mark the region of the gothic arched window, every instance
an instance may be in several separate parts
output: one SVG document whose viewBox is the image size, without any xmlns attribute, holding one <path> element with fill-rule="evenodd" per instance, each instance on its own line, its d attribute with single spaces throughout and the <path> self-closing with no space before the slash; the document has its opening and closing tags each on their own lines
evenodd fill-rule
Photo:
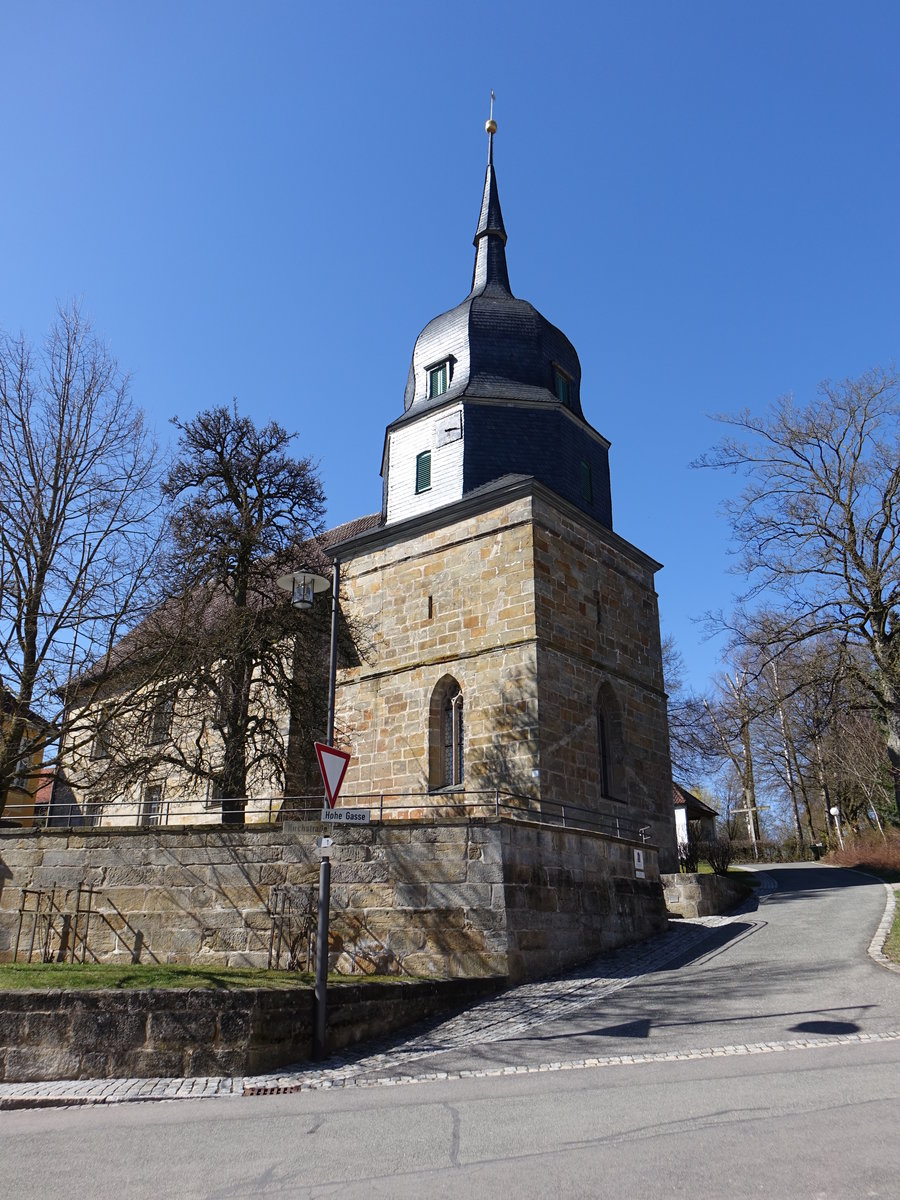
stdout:
<svg viewBox="0 0 900 1200">
<path fill-rule="evenodd" d="M 431 787 L 436 789 L 462 786 L 464 781 L 464 769 L 465 755 L 464 740 L 463 695 L 458 681 L 446 675 L 438 684 L 432 696 L 430 719 L 429 780 Z"/>
</svg>

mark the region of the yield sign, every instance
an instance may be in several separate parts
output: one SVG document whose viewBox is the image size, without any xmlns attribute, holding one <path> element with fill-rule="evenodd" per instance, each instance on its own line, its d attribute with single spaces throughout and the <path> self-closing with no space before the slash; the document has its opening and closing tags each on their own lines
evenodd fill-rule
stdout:
<svg viewBox="0 0 900 1200">
<path fill-rule="evenodd" d="M 329 746 L 315 741 L 314 745 L 325 787 L 329 807 L 333 808 L 335 804 L 351 757 L 350 753 Z"/>
</svg>

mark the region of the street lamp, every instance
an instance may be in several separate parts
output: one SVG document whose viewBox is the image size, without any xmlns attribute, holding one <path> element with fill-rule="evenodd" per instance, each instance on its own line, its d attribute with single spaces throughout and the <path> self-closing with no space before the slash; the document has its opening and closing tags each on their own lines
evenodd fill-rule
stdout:
<svg viewBox="0 0 900 1200">
<path fill-rule="evenodd" d="M 316 1015 L 313 1045 L 313 1056 L 317 1061 L 327 1056 L 326 1024 L 327 1010 L 327 984 L 331 865 L 330 860 L 331 848 L 324 837 L 320 842 L 321 855 L 318 906 L 318 921 L 315 990 Z M 327 579 L 308 568 L 301 568 L 295 572 L 277 579 L 277 585 L 283 590 L 291 592 L 291 604 L 299 610 L 306 611 L 313 607 L 315 594 L 326 590 L 329 584 Z M 332 565 L 332 606 L 330 640 L 328 709 L 326 745 L 333 746 L 337 651 L 338 602 L 340 578 L 340 563 L 336 558 Z"/>
<path fill-rule="evenodd" d="M 327 578 L 314 572 L 311 568 L 302 567 L 295 572 L 280 577 L 277 581 L 277 586 L 282 589 L 291 593 L 291 602 L 293 607 L 301 611 L 307 611 L 313 607 L 315 594 L 328 589 L 329 583 Z"/>
</svg>

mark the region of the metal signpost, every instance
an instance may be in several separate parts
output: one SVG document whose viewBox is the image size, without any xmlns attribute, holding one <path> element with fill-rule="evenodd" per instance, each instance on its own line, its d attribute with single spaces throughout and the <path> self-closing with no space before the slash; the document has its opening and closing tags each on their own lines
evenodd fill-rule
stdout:
<svg viewBox="0 0 900 1200">
<path fill-rule="evenodd" d="M 331 863 L 330 865 L 331 839 L 323 837 L 320 841 L 321 858 L 318 909 L 317 954 L 315 988 L 316 1014 L 313 1047 L 313 1058 L 323 1060 L 327 1054 L 326 1020 L 327 1016 L 327 983 Z M 333 564 L 331 629 L 330 636 L 327 749 L 333 754 L 337 648 L 337 634 L 339 599 L 340 565 L 336 559 Z M 316 748 L 326 788 L 326 807 L 333 808 L 349 759 L 349 753 L 332 792 L 318 744 Z"/>
<path fill-rule="evenodd" d="M 312 1056 L 319 1061 L 327 1055 L 326 1027 L 327 1005 L 328 939 L 330 898 L 330 858 L 333 839 L 329 836 L 317 838 L 317 848 L 321 856 L 318 907 L 318 923 L 315 991 L 316 1013 Z M 329 671 L 328 719 L 326 744 L 315 743 L 326 791 L 326 811 L 332 812 L 351 755 L 333 749 L 339 601 L 340 563 L 336 558 L 333 562 Z M 299 610 L 308 610 L 313 606 L 315 594 L 328 588 L 328 580 L 309 568 L 303 568 L 278 579 L 278 586 L 291 593 L 291 604 Z M 327 824 L 323 833 L 329 833 Z"/>
</svg>

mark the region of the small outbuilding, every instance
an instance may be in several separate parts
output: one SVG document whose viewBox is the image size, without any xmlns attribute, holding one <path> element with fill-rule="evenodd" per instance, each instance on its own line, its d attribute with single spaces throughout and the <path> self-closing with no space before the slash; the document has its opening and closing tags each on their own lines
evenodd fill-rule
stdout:
<svg viewBox="0 0 900 1200">
<path fill-rule="evenodd" d="M 679 845 L 700 841 L 710 841 L 716 838 L 716 820 L 719 813 L 681 785 L 673 781 L 673 799 L 675 818 L 676 838 Z"/>
</svg>

